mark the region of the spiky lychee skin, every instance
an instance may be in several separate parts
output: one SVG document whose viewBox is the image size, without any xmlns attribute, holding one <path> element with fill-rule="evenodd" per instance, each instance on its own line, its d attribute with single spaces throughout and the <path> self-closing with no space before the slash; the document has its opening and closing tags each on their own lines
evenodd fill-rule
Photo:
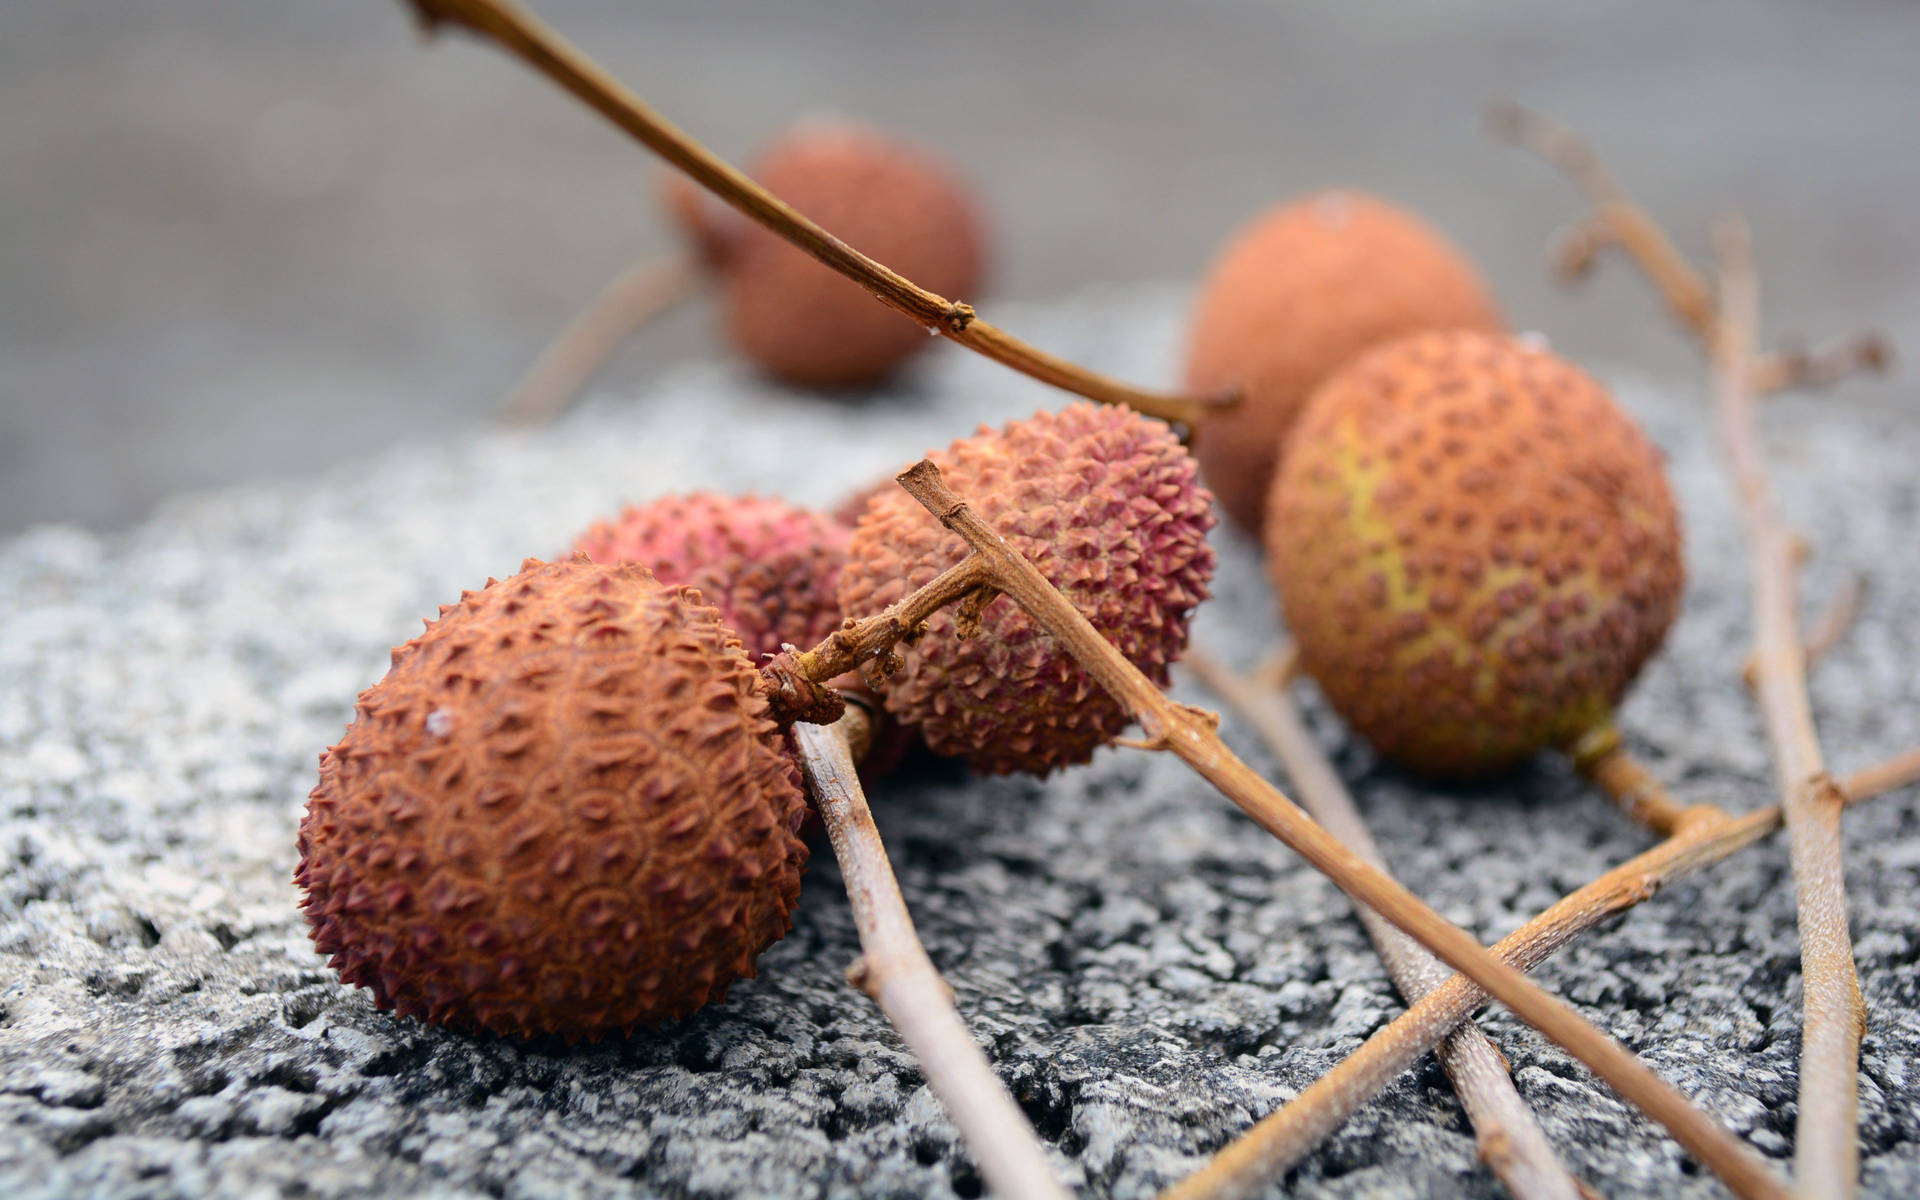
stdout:
<svg viewBox="0 0 1920 1200">
<path fill-rule="evenodd" d="M 687 588 L 663 585 L 638 566 L 604 566 L 577 559 L 526 565 L 519 574 L 466 594 L 394 655 L 388 675 L 361 695 L 347 734 L 325 753 L 300 831 L 298 882 L 315 943 L 347 982 L 368 988 L 378 1006 L 453 1027 L 525 1036 L 557 1034 L 571 1041 L 658 1023 L 722 999 L 733 981 L 753 974 L 756 956 L 788 930 L 807 853 L 795 832 L 805 808 L 752 668 L 717 612 Z"/>
<path fill-rule="evenodd" d="M 974 295 L 984 270 L 984 230 L 977 206 L 953 168 L 919 147 L 859 124 L 813 121 L 795 127 L 760 154 L 750 173 L 775 195 L 858 250 L 930 290 L 955 300 Z M 932 340 L 925 329 L 762 227 L 733 216 L 719 227 L 725 245 L 721 278 L 725 326 L 730 342 L 770 375 L 805 387 L 857 388 L 880 380 Z"/>
<path fill-rule="evenodd" d="M 1160 684 L 1185 646 L 1191 612 L 1206 597 L 1215 559 L 1205 537 L 1214 523 L 1209 494 L 1197 484 L 1197 467 L 1166 425 L 1121 408 L 1078 403 L 1057 414 L 1042 413 L 968 438 L 930 455 L 954 490 L 1044 574 L 1125 656 Z M 1129 717 L 1018 605 L 1003 595 L 986 607 L 976 636 L 960 639 L 951 610 L 933 616 L 927 634 L 901 651 L 905 666 L 887 685 L 887 709 L 920 731 L 935 753 L 962 757 L 984 773 L 1045 772 L 1083 762 L 1126 727 Z M 840 588 L 842 607 L 850 613 L 876 612 L 965 558 L 966 546 L 904 492 L 897 489 L 874 496 L 855 530 Z"/>
<path fill-rule="evenodd" d="M 616 521 L 596 523 L 577 539 L 573 548 L 597 562 L 633 562 L 649 568 L 662 582 L 696 587 L 740 636 L 750 660 L 757 663 L 789 643 L 809 649 L 842 623 L 836 589 L 850 534 L 844 525 L 822 514 L 769 497 L 699 492 L 662 497 L 643 505 L 625 507 Z"/>
<path fill-rule="evenodd" d="M 1190 328 L 1185 377 L 1188 388 L 1205 393 L 1237 387 L 1241 403 L 1202 424 L 1192 440 L 1204 479 L 1239 525 L 1257 534 L 1276 465 L 1284 451 L 1284 440 L 1316 386 L 1369 347 L 1421 330 L 1455 328 L 1498 330 L 1503 326 L 1497 306 L 1476 270 L 1442 235 L 1420 219 L 1366 193 L 1327 190 L 1269 210 L 1238 232 L 1219 253 L 1202 285 Z"/>
<path fill-rule="evenodd" d="M 1677 611 L 1683 583 L 1681 533 L 1659 452 L 1597 382 L 1566 361 L 1502 335 L 1457 332 L 1416 335 L 1368 354 L 1330 380 L 1312 400 L 1275 483 L 1265 532 L 1270 569 L 1304 666 L 1344 718 L 1391 760 L 1424 775 L 1460 779 L 1500 771 L 1540 748 L 1567 744 L 1607 717 L 1663 638 Z"/>
</svg>

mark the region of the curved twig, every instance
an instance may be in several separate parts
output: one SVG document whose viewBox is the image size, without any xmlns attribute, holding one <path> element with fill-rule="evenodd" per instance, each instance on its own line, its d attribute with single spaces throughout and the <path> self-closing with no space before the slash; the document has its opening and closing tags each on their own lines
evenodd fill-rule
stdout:
<svg viewBox="0 0 1920 1200">
<path fill-rule="evenodd" d="M 532 427 L 547 424 L 564 414 L 609 358 L 632 333 L 691 294 L 706 275 L 696 255 L 678 251 L 663 257 L 636 261 L 610 282 L 550 341 L 501 406 L 498 417 L 507 424 Z"/>
<path fill-rule="evenodd" d="M 1212 409 L 1233 401 L 1230 396 L 1200 397 L 1151 391 L 1121 382 L 1042 351 L 979 318 L 970 305 L 937 295 L 854 249 L 779 199 L 667 120 L 515 0 L 406 0 L 429 29 L 445 23 L 463 27 L 494 41 L 613 122 L 724 201 L 929 330 L 1036 379 L 1100 402 L 1123 405 L 1165 420 L 1195 424 Z"/>
</svg>

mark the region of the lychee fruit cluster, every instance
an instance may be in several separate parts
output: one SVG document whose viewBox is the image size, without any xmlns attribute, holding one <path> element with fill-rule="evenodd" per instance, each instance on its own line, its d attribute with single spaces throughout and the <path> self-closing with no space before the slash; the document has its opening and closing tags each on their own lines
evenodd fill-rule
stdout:
<svg viewBox="0 0 1920 1200">
<path fill-rule="evenodd" d="M 1434 229 L 1415 216 L 1374 197 L 1355 191 L 1324 191 L 1275 208 L 1252 221 L 1223 247 L 1201 286 L 1191 323 L 1185 374 L 1187 387 L 1202 394 L 1237 388 L 1240 403 L 1206 420 L 1192 439 L 1204 480 L 1238 524 L 1258 533 L 1270 484 L 1290 430 L 1317 385 L 1368 348 L 1421 330 L 1459 328 L 1495 331 L 1503 325 L 1496 304 L 1474 267 Z"/>
<path fill-rule="evenodd" d="M 1365 355 L 1321 387 L 1298 426 L 1271 494 L 1265 529 L 1270 569 L 1304 666 L 1343 717 L 1387 757 L 1410 769 L 1441 778 L 1493 773 L 1548 745 L 1564 745 L 1607 718 L 1675 618 L 1683 581 L 1680 528 L 1658 451 L 1596 381 L 1564 360 L 1500 334 L 1443 332 L 1411 336 Z"/>
<path fill-rule="evenodd" d="M 298 876 L 314 940 L 347 982 L 367 988 L 378 1006 L 450 1026 L 525 1036 L 555 1033 L 573 1042 L 681 1016 L 724 996 L 731 982 L 753 974 L 756 956 L 788 930 L 807 851 L 795 833 L 806 807 L 752 668 L 719 613 L 686 587 L 664 585 L 641 567 L 575 560 L 526 564 L 519 574 L 467 594 L 396 651 L 388 675 L 362 694 L 346 735 L 325 753 L 300 831 Z"/>
<path fill-rule="evenodd" d="M 616 520 L 595 523 L 576 540 L 573 549 L 598 562 L 633 562 L 649 568 L 663 583 L 689 585 L 698 589 L 740 637 L 751 661 L 758 662 L 787 644 L 810 648 L 841 623 L 837 586 L 850 534 L 844 525 L 818 513 L 769 497 L 698 492 L 663 497 L 642 505 L 625 507 Z"/>
<path fill-rule="evenodd" d="M 1165 424 L 1124 409 L 1077 402 L 1064 410 L 987 429 L 930 455 L 950 486 L 1050 580 L 1127 658 L 1162 685 L 1186 642 L 1190 613 L 1206 597 L 1215 559 L 1205 537 L 1214 522 L 1210 495 L 1198 485 L 1196 465 Z M 982 611 L 978 634 L 963 638 L 951 610 L 934 615 L 924 636 L 901 649 L 905 667 L 886 683 L 886 708 L 904 723 L 917 727 L 935 753 L 961 757 L 981 772 L 1047 772 L 1086 761 L 1128 725 L 1129 715 L 1013 601 L 999 596 Z M 876 613 L 964 559 L 968 547 L 903 491 L 875 493 L 854 531 L 840 585 L 840 606 L 850 614 Z"/>
<path fill-rule="evenodd" d="M 927 150 L 859 123 L 814 120 L 797 125 L 769 144 L 747 172 L 778 198 L 858 250 L 938 294 L 963 300 L 978 288 L 985 268 L 985 230 L 978 206 L 954 169 Z M 930 341 L 926 330 L 772 232 L 680 186 L 669 191 L 668 207 L 718 269 L 727 337 L 736 348 L 769 374 L 797 385 L 823 388 L 852 388 L 877 382 Z"/>
</svg>

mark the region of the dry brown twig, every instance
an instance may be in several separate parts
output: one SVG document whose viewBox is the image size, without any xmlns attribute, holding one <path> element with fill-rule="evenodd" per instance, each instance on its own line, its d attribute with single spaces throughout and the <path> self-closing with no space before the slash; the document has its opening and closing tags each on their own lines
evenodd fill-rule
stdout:
<svg viewBox="0 0 1920 1200">
<path fill-rule="evenodd" d="M 1717 288 L 1710 288 L 1643 209 L 1611 178 L 1590 148 L 1566 127 L 1510 103 L 1490 113 L 1496 130 L 1564 169 L 1588 195 L 1613 237 L 1630 251 L 1667 300 L 1669 308 L 1709 351 L 1720 434 L 1750 545 L 1756 629 L 1750 681 L 1759 701 L 1788 821 L 1802 943 L 1803 1035 L 1795 1172 L 1800 1187 L 1811 1194 L 1850 1196 L 1857 1180 L 1857 1071 L 1865 1015 L 1848 932 L 1839 836 L 1840 787 L 1827 771 L 1813 722 L 1805 675 L 1813 652 L 1800 636 L 1796 540 L 1777 512 L 1764 465 L 1756 419 L 1757 397 L 1764 388 L 1831 381 L 1859 367 L 1883 368 L 1889 356 L 1884 344 L 1872 336 L 1835 343 L 1821 350 L 1758 356 L 1758 282 L 1745 223 L 1730 219 L 1716 228 Z M 1851 618 L 1843 611 L 1832 627 L 1837 638 Z"/>
<path fill-rule="evenodd" d="M 1844 640 L 1856 622 L 1863 607 L 1867 589 L 1865 576 L 1856 572 L 1849 574 L 1840 589 L 1806 631 L 1802 639 L 1802 648 L 1806 666 L 1809 670 Z M 1742 679 L 1749 688 L 1756 687 L 1759 669 L 1757 655 L 1751 651 L 1743 663 Z"/>
<path fill-rule="evenodd" d="M 1586 1193 L 1555 1156 L 1536 1120 L 1514 1087 L 1503 1055 L 1489 1038 L 1469 1021 L 1444 1036 L 1436 1051 L 1471 1122 L 1482 1159 L 1517 1200 L 1580 1200 Z M 1317 745 L 1281 679 L 1272 685 L 1257 677 L 1244 678 L 1207 653 L 1190 647 L 1181 662 L 1255 728 L 1284 768 L 1303 806 L 1332 834 L 1384 872 L 1387 864 L 1343 782 Z M 1442 984 L 1453 974 L 1411 939 L 1364 906 L 1356 911 L 1401 994 L 1412 1004 Z"/>
<path fill-rule="evenodd" d="M 1455 969 L 1476 980 L 1528 1024 L 1559 1045 L 1658 1123 L 1742 1197 L 1786 1197 L 1787 1189 L 1765 1161 L 1616 1042 L 1351 851 L 1232 753 L 1217 731 L 1216 715 L 1174 702 L 1116 649 L 1029 563 L 947 488 L 931 461 L 923 461 L 897 477 L 904 488 L 970 546 L 970 556 L 927 586 L 950 602 L 988 586 L 1020 606 L 1137 720 L 1146 737 L 1141 745 L 1170 751 L 1354 898 L 1379 913 Z M 912 595 L 875 617 L 852 621 L 813 653 L 784 652 L 766 669 L 776 705 L 805 720 L 835 720 L 838 703 L 821 703 L 824 682 L 865 659 L 888 655 L 899 642 L 918 633 L 927 605 Z M 831 649 L 836 638 L 842 648 L 858 646 L 858 654 Z M 1193 1194 L 1243 1194 L 1227 1189 Z M 799 664 L 814 664 L 797 680 Z"/>
<path fill-rule="evenodd" d="M 691 294 L 706 275 L 697 254 L 677 251 L 662 257 L 636 261 L 606 285 L 547 345 L 501 406 L 498 416 L 504 423 L 528 427 L 547 424 L 562 415 L 622 343 L 638 328 Z"/>
<path fill-rule="evenodd" d="M 448 23 L 487 37 L 596 110 L 721 199 L 929 330 L 1043 382 L 1100 402 L 1123 405 L 1166 420 L 1195 425 L 1211 409 L 1231 402 L 1231 397 L 1200 397 L 1151 391 L 1116 380 L 1047 353 L 978 318 L 971 306 L 932 293 L 857 251 L 781 201 L 670 122 L 515 0 L 405 0 L 429 30 Z"/>
<path fill-rule="evenodd" d="M 887 1016 L 921 1066 L 924 1075 L 973 1152 L 982 1173 L 996 1196 L 1031 1200 L 1065 1200 L 1067 1193 L 1056 1181 L 1037 1134 L 993 1070 L 956 1011 L 952 994 L 927 956 L 915 930 L 857 776 L 851 744 L 863 740 L 856 728 L 868 719 L 859 705 L 849 705 L 844 716 L 833 725 L 795 724 L 793 735 L 803 771 L 839 862 L 860 937 L 863 952 L 847 975 Z"/>
<path fill-rule="evenodd" d="M 1593 212 L 1563 233 L 1552 255 L 1556 273 L 1567 280 L 1586 275 L 1602 250 L 1615 247 L 1627 252 L 1652 282 L 1676 320 L 1708 350 L 1719 340 L 1721 320 L 1712 285 L 1677 249 L 1664 230 L 1617 181 L 1590 145 L 1570 127 L 1507 99 L 1488 105 L 1487 126 L 1496 136 L 1528 150 L 1566 173 L 1593 206 Z M 1891 362 L 1892 348 L 1877 331 L 1837 338 L 1811 348 L 1789 345 L 1752 356 L 1747 384 L 1757 395 L 1794 387 L 1828 386 L 1859 372 L 1883 372 Z"/>
<path fill-rule="evenodd" d="M 1795 1162 L 1797 1182 L 1811 1195 L 1851 1195 L 1857 1178 L 1857 1071 L 1866 1018 L 1847 923 L 1839 824 L 1844 795 L 1826 767 L 1814 723 L 1806 682 L 1807 653 L 1800 640 L 1796 566 L 1791 535 L 1778 516 L 1761 455 L 1749 366 L 1758 323 L 1758 284 L 1746 226 L 1732 219 L 1715 230 L 1720 274 L 1720 317 L 1713 347 L 1714 392 L 1722 439 L 1750 543 L 1755 616 L 1756 693 L 1771 746 L 1789 832 L 1802 946 L 1803 1032 Z"/>
<path fill-rule="evenodd" d="M 1226 1148 L 1209 1165 L 1163 1194 L 1161 1200 L 1210 1200 L 1223 1196 L 1247 1197 L 1280 1176 L 1490 998 L 1471 981 L 1457 974 L 1380 1030 L 1322 1078 Z M 1671 837 L 1566 896 L 1495 945 L 1494 951 L 1513 966 L 1528 972 L 1582 934 L 1657 894 L 1670 884 L 1726 858 L 1784 827 L 1783 812 L 1777 805 L 1736 819 L 1704 806 Z M 1849 804 L 1920 780 L 1920 748 L 1848 777 L 1845 786 Z"/>
</svg>

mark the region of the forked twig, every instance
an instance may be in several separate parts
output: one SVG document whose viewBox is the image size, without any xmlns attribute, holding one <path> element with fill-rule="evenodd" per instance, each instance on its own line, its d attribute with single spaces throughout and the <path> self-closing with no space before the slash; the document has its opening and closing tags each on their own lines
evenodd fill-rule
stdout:
<svg viewBox="0 0 1920 1200">
<path fill-rule="evenodd" d="M 498 417 L 505 423 L 522 426 L 545 425 L 563 414 L 611 356 L 634 331 L 690 294 L 705 275 L 697 256 L 685 251 L 654 259 L 644 259 L 630 265 L 610 282 L 550 341 L 501 406 Z"/>
<path fill-rule="evenodd" d="M 1496 136 L 1528 150 L 1568 175 L 1594 208 L 1563 237 L 1553 256 L 1557 273 L 1565 277 L 1583 276 L 1602 249 L 1615 246 L 1627 252 L 1652 282 L 1673 316 L 1710 352 L 1720 336 L 1720 317 L 1711 283 L 1677 249 L 1660 224 L 1620 185 L 1591 146 L 1570 127 L 1508 99 L 1488 105 L 1487 126 Z M 1891 361 L 1892 349 L 1878 332 L 1841 337 L 1812 348 L 1787 346 L 1751 357 L 1747 384 L 1757 395 L 1791 387 L 1827 386 L 1861 371 L 1883 372 Z"/>
<path fill-rule="evenodd" d="M 1436 1051 L 1472 1124 L 1482 1159 L 1517 1200 L 1582 1200 L 1582 1188 L 1558 1160 L 1535 1119 L 1513 1085 L 1504 1056 L 1477 1025 L 1463 1023 L 1442 1040 Z M 1210 655 L 1190 646 L 1181 662 L 1247 720 L 1279 759 L 1304 807 L 1331 833 L 1384 872 L 1386 862 L 1346 788 L 1306 726 L 1284 683 L 1272 686 L 1239 675 Z M 1357 913 L 1401 994 L 1412 1004 L 1450 978 L 1452 973 L 1411 939 L 1364 906 Z"/>
<path fill-rule="evenodd" d="M 1464 975 L 1456 975 L 1381 1029 L 1331 1071 L 1223 1150 L 1210 1164 L 1162 1194 L 1161 1200 L 1211 1200 L 1221 1196 L 1250 1196 L 1304 1158 L 1332 1132 L 1490 998 Z M 1687 820 L 1672 837 L 1572 892 L 1496 944 L 1493 949 L 1509 964 L 1529 972 L 1582 934 L 1650 898 L 1670 884 L 1721 860 L 1783 828 L 1783 812 L 1777 805 L 1736 819 L 1704 807 L 1701 820 Z M 1850 804 L 1920 780 L 1920 749 L 1849 777 L 1847 799 Z"/>
<path fill-rule="evenodd" d="M 882 1009 L 918 1061 L 928 1082 L 965 1139 L 994 1195 L 1029 1200 L 1066 1200 L 1067 1193 L 1055 1179 L 1039 1139 L 960 1018 L 951 993 L 926 954 L 913 925 L 857 775 L 847 726 L 868 719 L 860 707 L 852 705 L 835 725 L 796 724 L 792 731 L 801 766 L 839 862 L 863 949 L 847 977 Z"/>
<path fill-rule="evenodd" d="M 1855 624 L 1863 607 L 1867 588 L 1865 577 L 1857 571 L 1848 575 L 1841 588 L 1806 631 L 1802 639 L 1802 648 L 1806 665 L 1809 670 L 1837 646 Z M 1756 686 L 1758 671 L 1757 656 L 1750 652 L 1743 665 L 1742 678 L 1749 688 Z"/>
<path fill-rule="evenodd" d="M 1786 1197 L 1786 1188 L 1763 1159 L 1607 1035 L 1446 920 L 1395 881 L 1355 855 L 1235 755 L 1217 733 L 1217 716 L 1174 702 L 1097 631 L 1045 577 L 945 486 L 935 465 L 924 460 L 897 477 L 904 488 L 971 548 L 970 557 L 935 581 L 953 594 L 957 574 L 963 586 L 992 588 L 1016 602 L 1141 725 L 1147 746 L 1171 751 L 1355 899 L 1382 914 L 1448 964 L 1479 982 L 1521 1018 L 1567 1051 L 1658 1123 L 1742 1197 Z M 826 654 L 819 673 L 789 688 L 779 685 L 778 675 L 793 676 L 792 664 L 807 657 L 790 651 L 774 658 L 770 691 L 794 696 L 847 668 Z M 887 653 L 911 630 L 900 618 L 882 615 L 870 657 Z M 850 621 L 845 634 L 862 623 Z"/>
<path fill-rule="evenodd" d="M 1796 568 L 1791 535 L 1778 515 L 1761 455 L 1749 369 L 1758 321 L 1758 283 L 1747 229 L 1736 219 L 1719 226 L 1715 239 L 1720 268 L 1720 317 L 1713 352 L 1714 390 L 1723 443 L 1751 549 L 1751 572 L 1755 611 L 1756 692 L 1773 755 L 1788 828 L 1802 948 L 1803 1031 L 1795 1164 L 1796 1181 L 1808 1194 L 1839 1197 L 1852 1194 L 1858 1174 L 1857 1072 L 1866 1015 L 1848 930 L 1839 827 L 1844 794 L 1825 766 L 1806 684 L 1807 655 L 1800 639 Z"/>
<path fill-rule="evenodd" d="M 1118 381 L 1047 353 L 978 318 L 971 306 L 936 295 L 856 250 L 780 200 L 670 122 L 515 0 L 406 0 L 429 29 L 444 23 L 464 27 L 493 41 L 596 110 L 721 199 L 927 329 L 1038 380 L 1099 402 L 1124 405 L 1169 421 L 1196 424 L 1211 409 L 1232 401 L 1228 396 L 1206 398 L 1151 391 Z"/>
</svg>

